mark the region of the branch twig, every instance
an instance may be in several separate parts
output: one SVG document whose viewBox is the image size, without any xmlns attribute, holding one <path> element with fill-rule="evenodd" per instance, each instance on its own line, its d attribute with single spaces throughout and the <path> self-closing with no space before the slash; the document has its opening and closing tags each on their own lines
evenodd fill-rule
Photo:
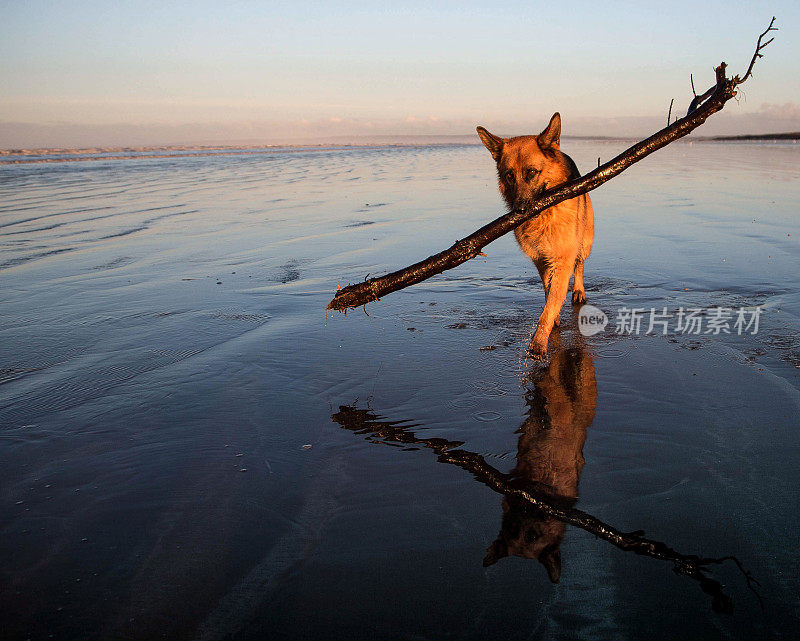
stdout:
<svg viewBox="0 0 800 641">
<path fill-rule="evenodd" d="M 763 57 L 761 51 L 773 41 L 774 37 L 770 39 L 762 44 L 762 40 L 769 32 L 778 30 L 778 28 L 774 27 L 775 18 L 774 15 L 767 29 L 759 35 L 755 52 L 752 58 L 749 66 L 745 74 L 739 82 L 742 83 L 746 81 L 752 74 L 754 65 L 757 59 Z"/>
<path fill-rule="evenodd" d="M 773 16 L 769 25 L 766 30 L 759 35 L 757 42 L 755 51 L 747 70 L 741 80 L 738 75 L 731 80 L 737 85 L 744 83 L 748 78 L 752 76 L 754 65 L 757 59 L 763 57 L 762 50 L 772 42 L 774 38 L 762 43 L 762 39 L 770 32 L 779 30 L 774 25 L 775 17 Z M 691 115 L 705 100 L 711 96 L 716 88 L 716 85 L 711 87 L 703 94 L 699 96 L 695 93 L 693 79 L 690 73 L 690 76 L 694 97 L 687 112 L 687 116 Z"/>
<path fill-rule="evenodd" d="M 759 37 L 754 56 L 744 77 L 727 78 L 725 74 L 727 65 L 723 62 L 715 68 L 716 82 L 708 91 L 692 100 L 687 115 L 631 147 L 610 161 L 584 176 L 547 190 L 530 207 L 510 211 L 463 239 L 455 242 L 450 248 L 401 270 L 340 289 L 328 305 L 328 309 L 343 311 L 378 299 L 382 296 L 420 282 L 434 275 L 457 266 L 478 255 L 484 246 L 562 201 L 574 198 L 600 186 L 646 156 L 680 138 L 684 137 L 703 124 L 708 117 L 721 110 L 729 100 L 736 95 L 736 88 L 750 77 L 755 60 L 762 56 L 761 52 L 772 40 L 762 43 L 763 37 L 774 29 L 774 17 L 768 28 Z"/>
</svg>

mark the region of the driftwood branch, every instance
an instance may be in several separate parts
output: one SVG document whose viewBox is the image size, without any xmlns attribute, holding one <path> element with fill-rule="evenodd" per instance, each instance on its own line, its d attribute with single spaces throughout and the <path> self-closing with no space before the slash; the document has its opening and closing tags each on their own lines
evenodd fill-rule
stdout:
<svg viewBox="0 0 800 641">
<path fill-rule="evenodd" d="M 506 474 L 489 465 L 481 455 L 459 448 L 464 442 L 435 438 L 417 437 L 409 428 L 417 426 L 406 421 L 388 421 L 369 411 L 350 406 L 341 406 L 331 419 L 346 429 L 365 436 L 374 442 L 392 444 L 416 445 L 432 449 L 440 462 L 455 465 L 473 474 L 476 479 L 504 496 L 516 496 L 547 516 L 586 531 L 622 550 L 672 563 L 674 572 L 696 581 L 703 592 L 711 597 L 713 610 L 730 615 L 733 611 L 733 601 L 724 593 L 722 584 L 708 576 L 708 566 L 733 561 L 745 578 L 748 587 L 757 597 L 763 608 L 760 597 L 753 586 L 759 584 L 735 556 L 711 558 L 677 552 L 664 543 L 644 537 L 641 531 L 626 533 L 581 510 L 571 507 L 550 492 L 538 487 L 535 483 Z"/>
<path fill-rule="evenodd" d="M 759 36 L 754 55 L 744 77 L 727 78 L 725 62 L 715 68 L 716 82 L 708 91 L 692 100 L 687 115 L 629 148 L 613 159 L 586 175 L 545 191 L 529 208 L 513 210 L 484 226 L 464 239 L 456 241 L 450 248 L 401 270 L 340 289 L 328 305 L 328 309 L 342 311 L 374 301 L 387 294 L 420 282 L 434 275 L 455 267 L 479 255 L 483 247 L 556 204 L 581 195 L 598 187 L 643 158 L 674 141 L 687 135 L 704 123 L 708 117 L 721 110 L 728 101 L 736 95 L 736 88 L 751 76 L 755 61 L 762 56 L 761 52 L 772 40 L 761 42 L 764 36 L 774 29 L 774 17 L 768 28 Z"/>
</svg>

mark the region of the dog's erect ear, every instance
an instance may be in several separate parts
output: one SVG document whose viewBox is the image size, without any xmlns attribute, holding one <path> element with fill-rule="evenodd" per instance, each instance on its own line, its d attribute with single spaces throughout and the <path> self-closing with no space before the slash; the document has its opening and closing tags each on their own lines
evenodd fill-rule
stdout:
<svg viewBox="0 0 800 641">
<path fill-rule="evenodd" d="M 552 117 L 547 127 L 538 137 L 538 143 L 541 148 L 548 148 L 558 150 L 560 146 L 561 120 L 560 115 L 557 111 Z"/>
<path fill-rule="evenodd" d="M 545 568 L 552 583 L 558 583 L 560 579 L 562 566 L 561 559 L 561 553 L 560 546 L 556 546 L 558 547 L 545 549 L 540 555 L 538 560 Z"/>
<path fill-rule="evenodd" d="M 477 132 L 483 143 L 490 152 L 495 161 L 499 160 L 502 150 L 504 142 L 503 139 L 492 134 L 484 128 L 480 126 L 477 127 Z"/>
<path fill-rule="evenodd" d="M 499 537 L 487 549 L 487 553 L 483 561 L 483 567 L 488 567 L 496 563 L 499 559 L 507 556 L 507 547 Z"/>
</svg>

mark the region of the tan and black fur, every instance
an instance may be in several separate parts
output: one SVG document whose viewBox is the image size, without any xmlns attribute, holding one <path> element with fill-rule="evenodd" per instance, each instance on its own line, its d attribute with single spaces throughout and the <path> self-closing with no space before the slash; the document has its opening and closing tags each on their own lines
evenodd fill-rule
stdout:
<svg viewBox="0 0 800 641">
<path fill-rule="evenodd" d="M 581 195 L 550 208 L 515 229 L 515 236 L 521 248 L 534 262 L 542 280 L 546 301 L 529 348 L 534 357 L 540 358 L 546 356 L 549 337 L 553 327 L 560 323 L 560 312 L 568 290 L 570 278 L 574 275 L 572 304 L 582 304 L 586 299 L 583 277 L 584 263 L 590 254 L 593 237 L 593 209 L 588 195 Z M 497 164 L 500 192 L 510 208 L 516 209 L 532 203 L 538 195 L 547 189 L 568 181 L 580 175 L 574 162 L 560 150 L 561 118 L 556 112 L 543 132 L 537 136 L 522 136 L 504 139 L 492 134 L 482 127 L 477 128 L 478 134 Z"/>
</svg>

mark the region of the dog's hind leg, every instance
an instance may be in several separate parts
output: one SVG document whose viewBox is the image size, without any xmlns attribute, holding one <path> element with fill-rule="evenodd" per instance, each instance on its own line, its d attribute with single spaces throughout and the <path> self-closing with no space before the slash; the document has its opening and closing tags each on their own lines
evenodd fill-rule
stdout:
<svg viewBox="0 0 800 641">
<path fill-rule="evenodd" d="M 579 258 L 576 263 L 574 273 L 574 278 L 572 298 L 572 305 L 582 304 L 586 302 L 585 288 L 583 278 L 584 266 L 584 262 L 583 258 Z"/>
</svg>

